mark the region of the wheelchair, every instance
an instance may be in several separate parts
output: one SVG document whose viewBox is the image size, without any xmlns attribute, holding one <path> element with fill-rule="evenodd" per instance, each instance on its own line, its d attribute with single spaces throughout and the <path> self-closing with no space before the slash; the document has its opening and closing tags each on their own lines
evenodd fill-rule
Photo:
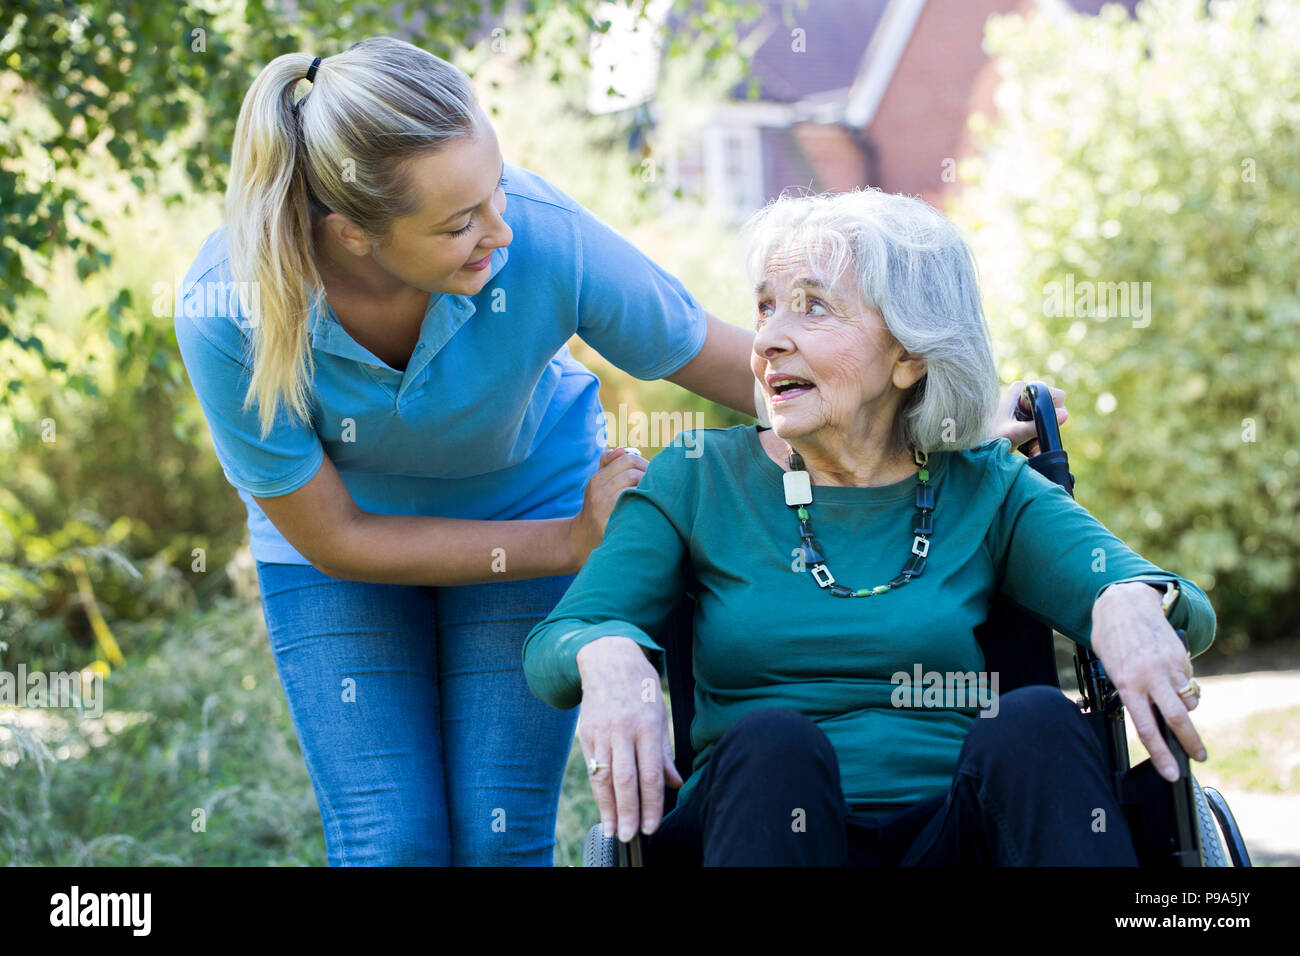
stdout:
<svg viewBox="0 0 1300 956">
<path fill-rule="evenodd" d="M 1156 709 L 1157 727 L 1175 759 L 1181 775 L 1172 783 L 1162 778 L 1149 758 L 1131 767 L 1122 704 L 1099 659 L 1082 645 L 1075 645 L 1074 664 L 1081 696 L 1076 703 L 1101 743 L 1108 760 L 1114 792 L 1132 834 L 1140 867 L 1251 866 L 1250 858 L 1238 826 L 1223 796 L 1212 788 L 1202 788 L 1191 773 L 1188 754 Z M 1060 689 L 1052 630 L 1008 602 L 997 601 L 975 635 L 985 655 L 985 670 L 998 672 L 1002 693 L 1038 683 Z M 690 732 L 694 709 L 693 640 L 694 599 L 687 595 L 673 608 L 661 632 L 651 636 L 664 648 L 675 752 L 673 763 L 684 781 L 691 774 L 695 757 Z M 1074 482 L 1060 437 L 1049 389 L 1039 381 L 1025 387 L 1016 418 L 1034 421 L 1040 450 L 1027 463 L 1073 496 Z M 640 833 L 628 843 L 604 836 L 599 822 L 589 830 L 584 847 L 584 866 L 641 866 L 643 845 Z M 676 805 L 677 790 L 665 788 L 664 816 Z M 1026 443 L 1019 450 L 1028 455 Z"/>
</svg>

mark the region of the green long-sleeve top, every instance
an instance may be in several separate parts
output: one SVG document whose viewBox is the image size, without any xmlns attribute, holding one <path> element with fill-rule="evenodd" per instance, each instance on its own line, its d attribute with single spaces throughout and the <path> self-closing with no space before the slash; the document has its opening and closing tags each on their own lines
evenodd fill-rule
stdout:
<svg viewBox="0 0 1300 956">
<path fill-rule="evenodd" d="M 690 735 L 698 756 L 678 800 L 686 801 L 717 740 L 735 722 L 755 708 L 786 707 L 808 716 L 826 733 L 838 756 L 844 793 L 854 814 L 892 813 L 949 789 L 963 739 L 988 698 L 936 692 L 925 698 L 915 679 L 936 688 L 935 671 L 953 692 L 962 679 L 949 676 L 983 672 L 984 657 L 974 635 L 998 592 L 1077 643 L 1089 644 L 1093 603 L 1104 586 L 1128 580 L 1178 580 L 1182 591 L 1170 615 L 1173 626 L 1185 628 L 1193 657 L 1213 642 L 1215 615 L 1202 589 L 1142 559 L 1000 438 L 966 451 L 930 454 L 929 470 L 936 497 L 929 553 L 923 574 L 904 587 L 873 597 L 840 599 L 821 589 L 799 560 L 798 518 L 784 501 L 783 469 L 766 455 L 755 425 L 685 432 L 653 459 L 639 485 L 620 494 L 602 541 L 551 614 L 531 631 L 524 645 L 524 671 L 532 691 L 555 708 L 572 708 L 582 699 L 576 656 L 581 646 L 606 635 L 626 636 L 641 645 L 662 674 L 662 649 L 653 639 L 684 592 L 696 597 L 694 632 L 695 713 Z M 894 579 L 911 554 L 916 480 L 875 487 L 814 486 L 808 511 L 826 562 L 837 582 L 861 589 Z"/>
</svg>

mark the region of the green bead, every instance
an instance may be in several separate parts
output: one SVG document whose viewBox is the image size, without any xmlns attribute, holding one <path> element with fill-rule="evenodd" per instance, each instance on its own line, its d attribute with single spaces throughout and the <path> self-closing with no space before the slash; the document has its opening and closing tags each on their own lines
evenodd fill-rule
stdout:
<svg viewBox="0 0 1300 956">
<path fill-rule="evenodd" d="M 927 468 L 921 468 L 918 474 L 919 480 L 924 482 L 929 480 L 929 472 Z"/>
<path fill-rule="evenodd" d="M 867 597 L 871 596 L 872 592 L 870 589 L 860 589 L 855 592 L 855 597 Z"/>
<path fill-rule="evenodd" d="M 806 509 L 801 505 L 797 510 L 797 514 L 799 518 L 806 520 L 808 519 L 809 515 Z"/>
<path fill-rule="evenodd" d="M 871 589 L 873 594 L 882 594 L 886 592 L 891 589 L 886 585 L 880 585 L 882 586 L 877 586 Z"/>
</svg>

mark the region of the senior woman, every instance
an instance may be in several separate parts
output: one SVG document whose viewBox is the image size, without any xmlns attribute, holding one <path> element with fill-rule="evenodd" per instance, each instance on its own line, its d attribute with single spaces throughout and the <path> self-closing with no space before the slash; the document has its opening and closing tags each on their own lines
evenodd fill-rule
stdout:
<svg viewBox="0 0 1300 956">
<path fill-rule="evenodd" d="M 746 225 L 747 259 L 757 288 L 752 364 L 772 425 L 701 431 L 659 452 L 638 485 L 621 493 L 601 543 L 564 597 L 524 643 L 525 676 L 536 695 L 559 709 L 582 703 L 580 738 L 606 834 L 647 833 L 646 860 L 714 865 L 1136 864 L 1130 835 L 1111 791 L 1100 746 L 1073 704 L 1054 688 L 1026 687 L 1000 697 L 973 633 L 998 593 L 1099 655 L 1163 775 L 1176 779 L 1173 757 L 1154 731 L 1154 705 L 1195 760 L 1206 754 L 1188 715 L 1197 700 L 1191 662 L 1173 629 L 1185 627 L 1192 655 L 1213 641 L 1215 615 L 1201 588 L 1142 559 L 999 439 L 984 440 L 995 401 L 996 379 L 972 256 L 955 227 L 920 200 L 868 191 L 775 201 Z M 663 652 L 651 637 L 685 591 L 694 594 L 695 764 L 672 812 L 661 821 L 663 783 L 679 786 L 657 674 Z M 978 674 L 979 701 L 956 693 L 961 675 Z"/>
</svg>

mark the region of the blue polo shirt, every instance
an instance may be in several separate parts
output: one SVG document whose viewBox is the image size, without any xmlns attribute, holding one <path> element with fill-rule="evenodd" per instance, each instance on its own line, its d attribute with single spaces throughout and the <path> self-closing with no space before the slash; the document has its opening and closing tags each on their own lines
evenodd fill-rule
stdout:
<svg viewBox="0 0 1300 956">
<path fill-rule="evenodd" d="M 272 431 L 262 440 L 256 403 L 241 409 L 251 372 L 251 331 L 240 291 L 231 276 L 224 226 L 208 236 L 182 283 L 173 314 L 178 344 L 225 474 L 246 505 L 252 557 L 265 562 L 310 564 L 277 530 L 253 498 L 285 495 L 308 483 L 328 454 L 359 508 L 374 513 L 505 520 L 565 517 L 581 511 L 584 490 L 606 445 L 598 377 L 570 355 L 566 342 L 576 334 L 617 367 L 644 381 L 670 376 L 697 355 L 705 341 L 706 313 L 681 284 L 593 214 L 535 173 L 507 164 L 505 219 L 514 233 L 510 246 L 493 251 L 488 282 L 477 295 L 433 294 L 421 327 L 419 340 L 405 371 L 396 371 L 350 337 L 328 305 L 307 315 L 314 370 L 312 424 L 299 423 L 280 406 Z"/>
</svg>

